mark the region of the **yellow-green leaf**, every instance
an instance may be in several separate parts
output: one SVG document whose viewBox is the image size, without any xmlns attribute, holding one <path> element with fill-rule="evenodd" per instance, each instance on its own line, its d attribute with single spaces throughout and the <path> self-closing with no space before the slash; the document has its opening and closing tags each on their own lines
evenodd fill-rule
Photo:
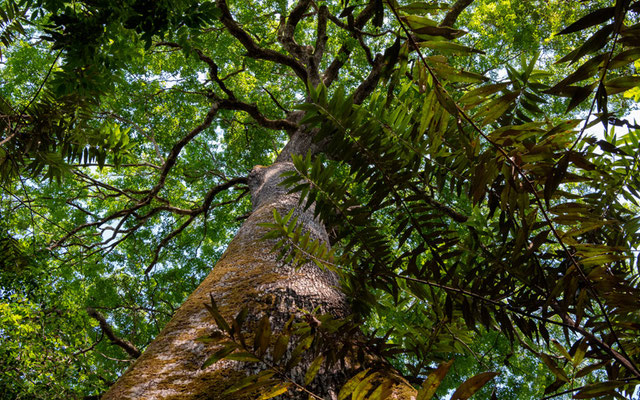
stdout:
<svg viewBox="0 0 640 400">
<path fill-rule="evenodd" d="M 577 393 L 572 397 L 575 399 L 587 399 L 602 396 L 608 394 L 613 394 L 615 389 L 625 385 L 627 382 L 615 381 L 611 381 L 607 382 L 603 382 L 588 385 L 584 387 Z"/>
<path fill-rule="evenodd" d="M 379 373 L 375 372 L 362 380 L 354 390 L 352 394 L 352 400 L 364 400 L 373 387 L 374 385 L 374 379 L 378 379 Z"/>
<path fill-rule="evenodd" d="M 542 360 L 556 377 L 561 380 L 565 382 L 569 382 L 569 379 L 566 374 L 556 363 L 549 355 L 543 353 L 539 355 Z"/>
<path fill-rule="evenodd" d="M 580 343 L 577 348 L 573 358 L 573 365 L 577 367 L 583 360 L 589 345 L 587 340 L 583 338 L 584 339 L 581 339 Z"/>
<path fill-rule="evenodd" d="M 552 339 L 551 341 L 554 346 L 563 357 L 569 361 L 572 361 L 573 359 L 570 355 L 568 351 L 555 339 Z"/>
<path fill-rule="evenodd" d="M 454 393 L 451 398 L 451 400 L 466 400 L 479 390 L 483 386 L 489 381 L 499 374 L 492 372 L 485 372 L 476 375 L 466 381 L 461 385 L 458 388 Z"/>
<path fill-rule="evenodd" d="M 340 391 L 338 395 L 338 400 L 343 400 L 353 393 L 353 392 L 370 370 L 371 369 L 365 369 L 354 376 L 347 381 L 343 386 Z"/>
<path fill-rule="evenodd" d="M 205 368 L 226 357 L 238 347 L 235 343 L 229 343 L 217 351 L 211 356 L 207 359 L 201 367 L 201 369 L 205 369 Z"/>
<path fill-rule="evenodd" d="M 317 374 L 325 358 L 322 354 L 314 359 L 307 370 L 306 374 L 305 375 L 305 385 L 309 385 L 313 380 Z"/>
<path fill-rule="evenodd" d="M 431 399 L 444 378 L 448 372 L 454 360 L 449 361 L 440 364 L 436 370 L 432 371 L 422 385 L 418 392 L 416 400 L 427 400 Z"/>
<path fill-rule="evenodd" d="M 261 360 L 252 354 L 248 352 L 235 352 L 225 357 L 225 359 L 230 360 L 245 362 L 258 362 Z"/>
<path fill-rule="evenodd" d="M 268 391 L 260 396 L 257 400 L 266 400 L 277 396 L 283 394 L 287 392 L 292 383 L 288 382 L 284 382 L 272 388 Z"/>
</svg>

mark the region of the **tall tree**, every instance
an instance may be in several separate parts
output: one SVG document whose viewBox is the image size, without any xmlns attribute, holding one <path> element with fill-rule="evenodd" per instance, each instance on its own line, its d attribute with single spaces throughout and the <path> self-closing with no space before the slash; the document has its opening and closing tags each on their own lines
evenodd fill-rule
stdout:
<svg viewBox="0 0 640 400">
<path fill-rule="evenodd" d="M 64 368 L 65 390 L 75 391 L 97 376 L 110 388 L 103 398 L 349 398 L 431 398 L 448 373 L 452 353 L 473 355 L 485 371 L 460 384 L 452 398 L 469 398 L 504 367 L 477 354 L 484 339 L 506 344 L 501 356 L 508 367 L 512 352 L 525 348 L 546 371 L 533 396 L 575 394 L 579 398 L 632 394 L 640 378 L 638 336 L 638 132 L 622 115 L 629 104 L 615 94 L 631 94 L 639 82 L 631 65 L 638 59 L 637 4 L 627 1 L 582 3 L 534 2 L 528 4 L 459 0 L 451 4 L 368 1 L 357 4 L 312 1 L 250 3 L 128 0 L 120 2 L 6 2 L 2 15 L 6 77 L 16 78 L 2 87 L 2 142 L 3 212 L 8 222 L 2 225 L 4 319 L 19 329 L 1 334 L 26 340 L 36 326 L 50 333 L 49 315 L 64 315 L 74 295 L 89 307 L 53 335 L 66 363 L 44 355 L 47 365 L 72 365 L 80 357 L 90 357 L 84 368 L 103 366 L 98 374 Z M 3 385 L 13 394 L 10 377 L 25 376 L 25 362 L 3 364 Z M 135 360 L 114 384 L 103 368 Z M 601 139 L 585 135 L 593 117 L 608 130 Z M 77 338 L 73 326 L 93 324 L 95 337 Z M 217 258 L 211 272 L 179 308 L 175 307 L 195 284 Z M 220 250 L 239 219 L 244 221 L 222 255 Z M 561 30 L 561 39 L 551 42 L 546 29 Z M 16 41 L 19 35 L 41 37 L 44 41 Z M 584 116 L 582 120 L 563 118 L 564 111 Z M 41 78 L 36 83 L 24 78 L 31 70 Z M 505 367 L 502 383 L 517 372 Z M 21 350 L 3 345 L 10 358 Z M 522 16 L 537 13 L 540 25 Z M 459 385 L 444 381 L 441 392 Z M 57 298 L 52 290 L 74 293 Z M 614 127 L 629 131 L 618 138 Z M 34 323 L 18 323 L 19 314 Z M 388 331 L 381 339 L 374 329 Z"/>
</svg>

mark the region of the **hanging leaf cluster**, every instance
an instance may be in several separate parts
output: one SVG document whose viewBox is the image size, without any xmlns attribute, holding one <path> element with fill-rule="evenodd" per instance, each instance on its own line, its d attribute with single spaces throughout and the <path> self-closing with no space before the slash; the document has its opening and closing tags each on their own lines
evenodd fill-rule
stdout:
<svg viewBox="0 0 640 400">
<path fill-rule="evenodd" d="M 543 73 L 535 69 L 536 59 L 521 63 L 520 71 L 510 66 L 505 69 L 510 80 L 473 86 L 456 101 L 447 91 L 469 78 L 465 72 L 443 74 L 446 58 L 419 55 L 413 62 L 400 63 L 386 89 L 373 95 L 365 105 L 356 105 L 341 87 L 331 93 L 321 84 L 310 92 L 311 102 L 300 107 L 306 113 L 303 122 L 317 129 L 316 140 L 327 143 L 326 150 L 335 160 L 294 156 L 296 173 L 284 182 L 302 194 L 301 203 L 315 205 L 315 213 L 337 233 L 334 259 L 325 262 L 341 272 L 360 312 L 378 308 L 376 293 L 385 293 L 399 303 L 408 297 L 430 309 L 444 325 L 462 323 L 469 332 L 497 330 L 510 340 L 532 351 L 558 379 L 546 389 L 551 394 L 571 382 L 593 382 L 576 393 L 581 398 L 632 393 L 640 377 L 640 348 L 637 341 L 640 289 L 637 285 L 640 260 L 637 251 L 640 223 L 638 210 L 640 132 L 630 129 L 621 136 L 612 131 L 603 140 L 583 135 L 577 129 L 581 119 L 553 120 L 543 118 L 547 96 L 576 81 L 582 72 L 575 72 L 552 90 L 544 91 Z M 636 6 L 621 2 L 604 13 L 615 19 L 607 33 L 588 40 L 571 58 L 576 60 L 607 45 L 613 46 L 627 29 L 619 20 Z M 279 236 L 290 239 L 288 250 L 305 257 L 318 253 L 317 248 L 306 250 L 294 236 L 296 228 L 280 221 Z M 443 39 L 452 39 L 420 17 L 400 16 L 403 22 L 417 35 L 437 32 Z M 434 352 L 428 337 L 411 350 L 416 360 Z M 563 34 L 597 24 L 579 21 Z M 563 333 L 564 346 L 551 340 L 558 330 Z M 612 67 L 608 61 L 593 70 L 602 72 Z M 637 58 L 626 52 L 629 63 Z M 602 47 L 588 47 L 603 40 Z"/>
<path fill-rule="evenodd" d="M 415 390 L 404 378 L 389 371 L 383 356 L 390 356 L 399 350 L 396 346 L 386 343 L 386 338 L 366 337 L 361 334 L 359 325 L 348 319 L 336 319 L 328 314 L 307 313 L 301 318 L 291 317 L 280 332 L 272 331 L 269 316 L 252 315 L 246 307 L 231 321 L 224 320 L 213 299 L 205 306 L 217 324 L 218 329 L 213 334 L 197 339 L 211 347 L 213 352 L 202 365 L 204 369 L 223 359 L 227 360 L 260 365 L 260 372 L 251 373 L 220 393 L 223 398 L 243 398 L 248 395 L 258 399 L 269 399 L 286 393 L 293 394 L 297 393 L 311 399 L 324 399 L 315 391 L 323 382 L 314 382 L 317 376 L 328 371 L 337 371 L 340 376 L 345 375 L 349 377 L 339 390 L 337 396 L 339 400 L 380 400 L 390 398 L 391 394 L 408 393 L 422 400 L 432 399 L 454 360 L 444 363 L 430 373 L 419 389 Z M 486 371 L 470 378 L 458 387 L 451 399 L 467 399 L 498 374 Z M 303 375 L 299 370 L 302 365 Z"/>
<path fill-rule="evenodd" d="M 637 23 L 637 17 L 640 12 L 640 3 L 629 0 L 619 0 L 612 6 L 594 10 L 568 26 L 557 34 L 562 35 L 582 35 L 587 34 L 588 38 L 572 51 L 560 58 L 556 63 L 567 63 L 579 65 L 573 72 L 547 90 L 547 93 L 570 98 L 567 111 L 570 111 L 586 100 L 595 92 L 594 100 L 600 120 L 606 125 L 609 118 L 608 101 L 609 96 L 624 92 L 640 85 L 640 77 L 630 72 L 630 65 L 640 57 L 640 27 Z"/>
<path fill-rule="evenodd" d="M 100 127 L 88 121 L 93 115 L 94 106 L 86 103 L 74 96 L 68 96 L 60 100 L 45 89 L 38 100 L 21 111 L 17 111 L 5 99 L 0 99 L 0 130 L 4 142 L 0 146 L 0 178 L 4 180 L 11 179 L 19 173 L 35 176 L 43 175 L 49 179 L 60 179 L 68 171 L 70 163 L 90 164 L 96 163 L 101 169 L 107 161 L 119 166 L 123 161 L 131 158 L 133 145 L 128 134 L 129 128 L 121 129 L 119 125 L 104 121 Z"/>
</svg>

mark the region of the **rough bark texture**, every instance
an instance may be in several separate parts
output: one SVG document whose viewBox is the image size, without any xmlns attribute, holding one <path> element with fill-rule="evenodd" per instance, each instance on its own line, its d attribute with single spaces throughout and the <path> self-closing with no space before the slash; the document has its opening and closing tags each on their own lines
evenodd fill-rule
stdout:
<svg viewBox="0 0 640 400">
<path fill-rule="evenodd" d="M 203 304 L 211 302 L 208 296 L 212 294 L 223 316 L 229 320 L 246 304 L 251 314 L 269 313 L 273 330 L 279 330 L 296 309 L 311 310 L 319 305 L 323 311 L 339 316 L 347 315 L 348 311 L 344 296 L 337 286 L 338 282 L 333 274 L 319 269 L 312 263 L 298 269 L 276 262 L 275 256 L 270 251 L 274 242 L 261 240 L 266 230 L 257 224 L 273 221 L 273 208 L 284 214 L 295 207 L 299 221 L 317 238 L 327 241 L 327 235 L 323 225 L 313 219 L 312 210 L 303 211 L 297 208 L 298 196 L 286 194 L 286 189 L 279 186 L 281 172 L 294 167 L 288 162 L 279 162 L 269 167 L 255 167 L 248 178 L 252 193 L 253 212 L 242 226 L 222 257 L 204 281 L 189 297 L 158 336 L 130 368 L 104 396 L 104 400 L 117 399 L 223 399 L 221 392 L 247 373 L 240 363 L 223 360 L 203 370 L 201 366 L 214 349 L 196 341 L 196 338 L 209 334 L 215 329 L 213 320 Z M 317 378 L 325 387 L 324 395 L 331 399 L 336 395 L 329 390 L 337 385 L 335 371 L 327 371 L 326 376 Z"/>
</svg>

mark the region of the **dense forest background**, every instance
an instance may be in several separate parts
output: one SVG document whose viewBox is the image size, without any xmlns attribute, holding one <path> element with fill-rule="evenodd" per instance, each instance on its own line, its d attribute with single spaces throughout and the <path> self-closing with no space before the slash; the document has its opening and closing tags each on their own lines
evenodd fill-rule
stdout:
<svg viewBox="0 0 640 400">
<path fill-rule="evenodd" d="M 424 398 L 475 395 L 479 398 L 635 398 L 640 380 L 640 194 L 640 126 L 630 117 L 640 98 L 640 3 L 627 0 L 460 0 L 454 2 L 275 0 L 262 1 L 122 0 L 115 1 L 1 0 L 0 9 L 0 399 L 99 398 L 135 361 L 217 262 L 252 208 L 247 177 L 256 165 L 269 166 L 289 151 L 294 165 L 285 182 L 325 225 L 331 244 L 311 240 L 287 213 L 276 214 L 268 227 L 281 263 L 312 263 L 337 275 L 354 315 L 340 324 L 318 310 L 290 310 L 300 318 L 291 340 L 314 354 L 305 376 L 312 381 L 321 366 L 336 368 L 343 356 L 331 353 L 315 323 L 339 337 L 355 336 L 349 351 L 380 355 L 381 360 L 359 359 L 350 364 L 343 398 L 383 398 L 375 368 L 391 368 Z M 283 371 L 271 384 L 274 393 L 306 387 Z M 226 354 L 211 350 L 210 363 L 239 353 L 238 337 L 230 327 Z M 301 152 L 284 147 L 303 130 L 316 140 Z M 213 305 L 211 321 L 224 332 Z M 262 357 L 236 360 L 261 365 Z M 264 324 L 255 333 L 256 343 L 265 332 Z"/>
</svg>

